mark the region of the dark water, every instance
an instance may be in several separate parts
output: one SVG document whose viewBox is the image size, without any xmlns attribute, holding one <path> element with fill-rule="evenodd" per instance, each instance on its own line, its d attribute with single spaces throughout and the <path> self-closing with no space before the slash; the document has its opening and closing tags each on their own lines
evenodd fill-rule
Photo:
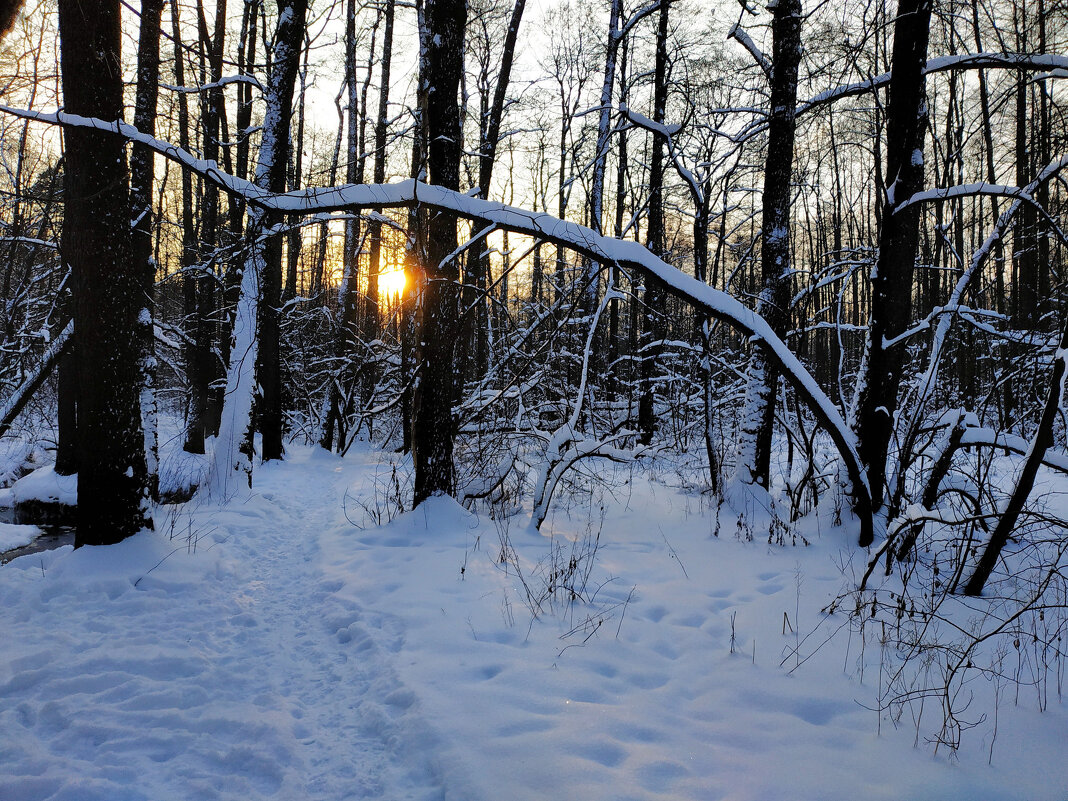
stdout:
<svg viewBox="0 0 1068 801">
<path fill-rule="evenodd" d="M 73 526 L 55 525 L 39 525 L 43 533 L 30 543 L 23 546 L 5 551 L 0 551 L 0 564 L 4 564 L 15 558 L 58 548 L 68 544 L 73 545 L 75 537 L 75 530 Z M 35 524 L 31 521 L 21 520 L 16 521 L 15 509 L 9 507 L 0 508 L 0 522 L 14 523 L 14 522 Z"/>
<path fill-rule="evenodd" d="M 0 564 L 4 564 L 15 558 L 58 548 L 68 544 L 73 545 L 75 540 L 75 532 L 73 527 L 59 526 L 42 526 L 43 533 L 29 544 L 11 550 L 0 552 Z"/>
</svg>

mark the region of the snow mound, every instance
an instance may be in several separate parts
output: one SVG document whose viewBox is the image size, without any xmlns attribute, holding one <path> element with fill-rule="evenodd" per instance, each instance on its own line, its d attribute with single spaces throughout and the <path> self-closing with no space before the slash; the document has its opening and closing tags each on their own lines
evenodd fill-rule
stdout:
<svg viewBox="0 0 1068 801">
<path fill-rule="evenodd" d="M 18 480 L 11 487 L 13 501 L 17 504 L 33 501 L 74 507 L 77 503 L 77 475 L 62 476 L 56 473 L 53 466 L 49 465 L 38 469 Z"/>
<path fill-rule="evenodd" d="M 41 529 L 32 525 L 19 525 L 7 523 L 0 523 L 0 552 L 9 550 L 29 544 L 42 533 Z"/>
</svg>

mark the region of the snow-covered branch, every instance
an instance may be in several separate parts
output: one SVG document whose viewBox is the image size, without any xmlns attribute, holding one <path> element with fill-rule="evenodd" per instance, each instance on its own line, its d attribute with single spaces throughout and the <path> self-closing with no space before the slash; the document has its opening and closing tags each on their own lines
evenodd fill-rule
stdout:
<svg viewBox="0 0 1068 801">
<path fill-rule="evenodd" d="M 644 18 L 659 10 L 661 2 L 669 2 L 669 0 L 654 0 L 654 2 L 649 3 L 633 12 L 626 20 L 619 30 L 612 35 L 617 39 L 621 40 L 628 35 L 633 28 Z"/>
<path fill-rule="evenodd" d="M 50 344 L 43 355 L 37 368 L 7 400 L 0 409 L 0 437 L 7 433 L 15 419 L 47 378 L 62 355 L 72 343 L 74 324 L 71 320 Z"/>
<path fill-rule="evenodd" d="M 728 33 L 728 39 L 733 38 L 748 51 L 763 72 L 769 83 L 772 77 L 772 65 L 770 61 L 746 32 L 738 24 L 734 24 Z"/>
<path fill-rule="evenodd" d="M 249 84 L 263 91 L 263 86 L 255 76 L 249 75 L 236 75 L 232 76 L 226 76 L 217 81 L 195 86 L 179 86 L 160 82 L 160 87 L 169 91 L 185 94 L 195 94 L 235 84 Z"/>
<path fill-rule="evenodd" d="M 1062 77 L 1053 73 L 1068 69 L 1068 56 L 1052 54 L 1010 53 L 981 53 L 944 56 L 928 59 L 923 72 L 927 75 L 953 70 L 994 69 L 1039 70 L 1051 70 L 1051 77 Z M 798 116 L 843 98 L 861 95 L 888 86 L 890 81 L 890 73 L 884 73 L 866 80 L 831 88 L 799 103 L 797 109 Z"/>
<path fill-rule="evenodd" d="M 125 122 L 110 122 L 58 112 L 48 114 L 0 106 L 2 111 L 46 123 L 89 127 L 113 132 L 132 141 L 139 142 L 257 207 L 295 215 L 359 208 L 396 208 L 416 206 L 447 212 L 560 245 L 602 263 L 615 263 L 661 279 L 667 291 L 695 307 L 703 314 L 726 323 L 765 347 L 769 358 L 776 362 L 782 373 L 833 440 L 851 479 L 855 510 L 861 522 L 861 544 L 871 543 L 874 528 L 870 490 L 857 452 L 853 434 L 837 408 L 808 371 L 764 319 L 726 292 L 713 288 L 661 260 L 640 243 L 603 236 L 588 227 L 549 215 L 477 198 L 411 179 L 391 184 L 349 185 L 275 193 L 223 172 L 216 163 L 204 161 L 175 146 L 143 134 Z"/>
</svg>

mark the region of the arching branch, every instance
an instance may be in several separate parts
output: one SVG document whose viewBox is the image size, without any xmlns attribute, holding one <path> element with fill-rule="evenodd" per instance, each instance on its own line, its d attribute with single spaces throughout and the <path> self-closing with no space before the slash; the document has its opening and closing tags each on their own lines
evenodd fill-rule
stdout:
<svg viewBox="0 0 1068 801">
<path fill-rule="evenodd" d="M 668 292 L 709 317 L 723 322 L 766 347 L 767 354 L 831 438 L 847 469 L 856 513 L 861 525 L 859 543 L 863 548 L 871 544 L 874 536 L 870 489 L 858 457 L 853 436 L 840 413 L 800 361 L 774 333 L 765 320 L 731 296 L 689 276 L 652 254 L 640 243 L 606 237 L 583 225 L 539 213 L 477 198 L 443 188 L 410 180 L 390 184 L 352 185 L 274 193 L 223 172 L 216 163 L 200 160 L 180 148 L 146 135 L 124 122 L 109 122 L 57 112 L 48 114 L 0 106 L 2 111 L 46 123 L 111 130 L 129 140 L 142 143 L 230 193 L 261 209 L 292 214 L 309 214 L 348 210 L 354 207 L 380 209 L 419 206 L 438 211 L 443 211 L 565 247 L 602 263 L 613 263 L 662 280 Z"/>
</svg>

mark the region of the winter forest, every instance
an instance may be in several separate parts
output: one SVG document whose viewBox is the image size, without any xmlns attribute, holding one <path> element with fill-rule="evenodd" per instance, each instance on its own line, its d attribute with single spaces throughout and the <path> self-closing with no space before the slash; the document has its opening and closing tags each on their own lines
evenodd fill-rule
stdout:
<svg viewBox="0 0 1068 801">
<path fill-rule="evenodd" d="M 0 799 L 854 799 L 1064 799 L 1068 713 L 1062 699 L 1068 650 L 1068 5 L 1058 0 L 413 0 L 29 0 L 0 7 L 0 568 Z"/>
</svg>

